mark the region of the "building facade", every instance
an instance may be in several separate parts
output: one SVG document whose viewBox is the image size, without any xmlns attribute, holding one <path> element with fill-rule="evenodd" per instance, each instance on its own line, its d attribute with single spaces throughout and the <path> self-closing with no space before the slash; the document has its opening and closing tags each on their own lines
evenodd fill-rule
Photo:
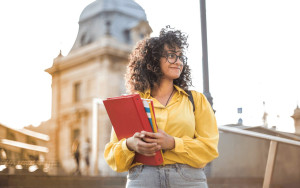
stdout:
<svg viewBox="0 0 300 188">
<path fill-rule="evenodd" d="M 79 165 L 82 174 L 98 174 L 104 176 L 111 175 L 113 172 L 109 169 L 104 160 L 103 155 L 105 144 L 109 141 L 111 129 L 111 125 L 103 105 L 98 105 L 97 123 L 98 129 L 96 141 L 92 138 L 93 110 L 93 99 L 103 99 L 110 97 L 118 96 L 126 92 L 124 77 L 129 55 L 137 41 L 145 37 L 149 36 L 152 30 L 147 21 L 145 12 L 137 3 L 132 0 L 97 0 L 86 7 L 82 12 L 79 19 L 79 29 L 77 37 L 71 50 L 67 56 L 60 55 L 55 58 L 51 67 L 45 70 L 52 76 L 52 108 L 51 119 L 46 122 L 50 138 L 49 147 L 49 159 L 58 161 L 60 168 L 53 171 L 53 174 L 65 173 L 72 174 L 75 170 L 77 165 L 75 162 L 72 150 L 72 146 L 75 140 L 79 140 L 80 161 Z M 84 159 L 86 155 L 91 155 L 91 153 L 86 151 L 86 141 L 88 139 L 98 143 L 98 147 L 96 152 L 98 164 L 96 172 L 87 166 Z"/>
</svg>

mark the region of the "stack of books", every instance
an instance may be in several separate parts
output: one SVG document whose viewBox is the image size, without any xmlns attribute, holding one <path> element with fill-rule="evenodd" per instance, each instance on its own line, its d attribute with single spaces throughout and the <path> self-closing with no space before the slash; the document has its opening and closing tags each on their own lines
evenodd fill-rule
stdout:
<svg viewBox="0 0 300 188">
<path fill-rule="evenodd" d="M 143 131 L 152 132 L 156 133 L 158 130 L 156 122 L 153 101 L 149 99 L 142 99 L 139 94 L 134 94 L 117 97 L 109 98 L 103 101 L 103 102 L 115 132 L 119 140 L 126 138 L 132 137 L 135 133 Z M 134 162 L 138 162 L 147 165 L 161 165 L 163 162 L 163 157 L 161 149 L 160 151 L 157 151 L 155 156 L 145 156 L 136 152 Z"/>
</svg>

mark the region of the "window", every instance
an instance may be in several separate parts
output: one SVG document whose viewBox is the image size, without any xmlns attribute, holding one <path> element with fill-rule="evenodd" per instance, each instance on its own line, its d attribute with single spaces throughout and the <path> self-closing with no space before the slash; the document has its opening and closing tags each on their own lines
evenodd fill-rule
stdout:
<svg viewBox="0 0 300 188">
<path fill-rule="evenodd" d="M 85 33 L 81 36 L 80 41 L 80 45 L 83 46 L 91 43 L 92 42 L 92 38 L 91 35 L 87 35 L 87 33 Z"/>
<path fill-rule="evenodd" d="M 26 143 L 29 144 L 33 145 L 37 145 L 36 140 L 33 138 L 29 136 L 26 136 Z"/>
<path fill-rule="evenodd" d="M 81 36 L 80 41 L 81 46 L 84 46 L 86 42 L 86 34 L 85 33 Z"/>
<path fill-rule="evenodd" d="M 140 38 L 143 39 L 144 39 L 145 35 L 142 33 L 140 33 Z"/>
<path fill-rule="evenodd" d="M 81 83 L 78 83 L 78 82 L 74 84 L 74 102 L 79 102 L 82 98 L 82 88 Z"/>
<path fill-rule="evenodd" d="M 16 137 L 14 133 L 8 129 L 7 130 L 7 139 L 12 140 L 16 140 Z"/>
<path fill-rule="evenodd" d="M 124 31 L 125 41 L 126 43 L 130 43 L 131 41 L 130 30 L 126 30 Z"/>
</svg>

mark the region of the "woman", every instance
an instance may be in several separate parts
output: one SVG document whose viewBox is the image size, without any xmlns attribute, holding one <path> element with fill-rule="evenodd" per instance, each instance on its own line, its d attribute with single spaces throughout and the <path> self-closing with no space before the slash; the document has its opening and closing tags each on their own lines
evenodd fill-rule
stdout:
<svg viewBox="0 0 300 188">
<path fill-rule="evenodd" d="M 153 100 L 157 124 L 159 129 L 158 133 L 145 132 L 145 131 L 135 133 L 132 137 L 126 139 L 118 140 L 113 130 L 111 140 L 106 146 L 104 155 L 107 162 L 112 169 L 118 172 L 123 172 L 129 170 L 126 187 L 199 187 L 207 187 L 206 178 L 203 169 L 207 163 L 218 157 L 218 153 L 217 148 L 219 136 L 214 113 L 210 105 L 203 94 L 192 90 L 195 107 L 195 111 L 186 91 L 191 83 L 190 70 L 184 55 L 184 50 L 188 47 L 187 40 L 187 36 L 180 31 L 167 27 L 161 30 L 159 37 L 155 37 L 142 40 L 136 47 L 131 54 L 126 76 L 127 83 L 127 87 L 130 93 L 139 93 L 141 97 Z M 157 150 L 163 150 L 164 164 L 160 166 L 149 166 L 137 163 L 132 163 L 136 152 L 148 156 L 153 156 Z"/>
</svg>

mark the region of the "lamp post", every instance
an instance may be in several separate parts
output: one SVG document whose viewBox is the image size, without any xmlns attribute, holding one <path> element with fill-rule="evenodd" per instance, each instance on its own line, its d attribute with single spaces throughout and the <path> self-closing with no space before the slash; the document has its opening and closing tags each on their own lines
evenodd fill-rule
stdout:
<svg viewBox="0 0 300 188">
<path fill-rule="evenodd" d="M 202 62 L 203 80 L 203 92 L 206 97 L 213 108 L 213 98 L 210 93 L 209 88 L 209 78 L 208 63 L 208 59 L 207 40 L 207 36 L 206 17 L 206 4 L 205 0 L 200 0 L 200 9 L 201 27 L 202 45 Z"/>
</svg>

